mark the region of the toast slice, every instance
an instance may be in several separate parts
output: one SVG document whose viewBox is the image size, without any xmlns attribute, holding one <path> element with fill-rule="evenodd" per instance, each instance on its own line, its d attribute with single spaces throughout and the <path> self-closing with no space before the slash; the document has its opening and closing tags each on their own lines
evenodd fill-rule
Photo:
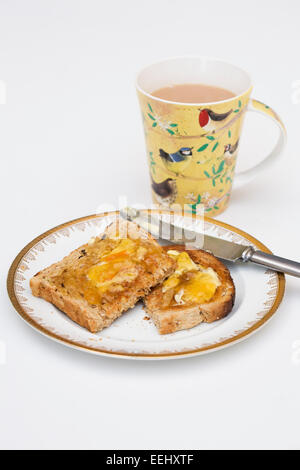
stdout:
<svg viewBox="0 0 300 470">
<path fill-rule="evenodd" d="M 162 285 L 155 287 L 144 300 L 146 312 L 152 319 L 160 334 L 167 334 L 194 327 L 202 322 L 213 322 L 222 318 L 229 314 L 233 307 L 235 298 L 235 287 L 229 271 L 225 265 L 210 253 L 202 250 L 187 250 L 181 245 L 164 246 L 164 250 L 177 260 L 177 269 Z M 181 256 L 181 261 L 177 256 L 182 253 L 186 254 Z"/>
<path fill-rule="evenodd" d="M 40 297 L 53 304 L 66 314 L 75 322 L 94 333 L 99 331 L 108 326 L 124 312 L 135 305 L 138 300 L 142 298 L 154 287 L 174 271 L 175 263 L 150 235 L 134 223 L 118 219 L 114 223 L 107 227 L 104 233 L 83 245 L 58 262 L 36 274 L 30 281 L 30 285 L 33 295 Z"/>
</svg>

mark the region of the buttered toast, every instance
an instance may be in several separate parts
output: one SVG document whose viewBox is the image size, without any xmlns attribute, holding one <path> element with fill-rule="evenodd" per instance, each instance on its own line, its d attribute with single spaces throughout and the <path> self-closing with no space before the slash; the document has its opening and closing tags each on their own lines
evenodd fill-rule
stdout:
<svg viewBox="0 0 300 470">
<path fill-rule="evenodd" d="M 62 260 L 36 274 L 30 281 L 30 285 L 33 295 L 40 297 L 52 303 L 71 318 L 75 322 L 93 332 L 97 332 L 108 326 L 124 312 L 135 305 L 137 301 L 149 293 L 150 289 L 160 283 L 175 270 L 175 262 L 149 234 L 132 222 L 117 220 L 107 228 L 103 234 L 91 240 L 71 253 Z"/>
<path fill-rule="evenodd" d="M 146 312 L 152 319 L 160 334 L 166 334 L 194 327 L 202 322 L 213 322 L 222 318 L 229 314 L 233 307 L 235 298 L 235 287 L 229 271 L 225 265 L 211 254 L 201 250 L 187 250 L 181 245 L 163 247 L 167 253 L 173 258 L 177 265 L 175 270 L 168 279 L 151 291 L 144 299 Z"/>
</svg>

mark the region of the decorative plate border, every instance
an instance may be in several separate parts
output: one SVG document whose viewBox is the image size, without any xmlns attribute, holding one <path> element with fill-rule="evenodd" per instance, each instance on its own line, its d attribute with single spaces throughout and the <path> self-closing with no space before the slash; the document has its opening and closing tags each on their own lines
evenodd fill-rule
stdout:
<svg viewBox="0 0 300 470">
<path fill-rule="evenodd" d="M 7 280 L 7 286 L 8 294 L 13 305 L 22 318 L 31 326 L 42 334 L 70 347 L 94 354 L 123 358 L 138 359 L 167 359 L 185 357 L 211 352 L 215 350 L 221 349 L 234 343 L 241 341 L 253 333 L 260 328 L 271 318 L 278 308 L 283 298 L 285 287 L 285 278 L 283 274 L 275 272 L 269 281 L 270 287 L 270 297 L 265 303 L 265 308 L 257 314 L 259 320 L 248 324 L 246 329 L 234 332 L 230 337 L 222 338 L 220 341 L 187 351 L 175 352 L 168 352 L 156 354 L 142 353 L 133 353 L 112 351 L 86 346 L 66 338 L 64 338 L 42 326 L 29 315 L 30 311 L 24 305 L 22 301 L 22 295 L 20 291 L 16 294 L 16 286 L 19 274 L 17 273 L 21 260 L 23 261 L 23 269 L 26 270 L 26 255 L 30 258 L 28 251 L 33 248 L 37 251 L 44 251 L 43 242 L 55 243 L 55 237 L 54 232 L 60 231 L 65 236 L 69 236 L 69 227 L 75 224 L 80 230 L 80 225 L 84 231 L 84 225 L 92 219 L 111 216 L 116 217 L 119 211 L 114 211 L 87 216 L 72 220 L 57 226 L 45 232 L 37 237 L 24 247 L 16 257 L 9 270 Z M 219 227 L 218 234 L 220 236 L 229 230 L 238 234 L 253 244 L 264 252 L 271 253 L 269 249 L 259 241 L 247 233 L 235 227 L 220 221 L 205 216 L 205 223 L 216 225 Z M 171 213 L 167 210 L 157 210 L 156 213 L 169 215 Z"/>
</svg>

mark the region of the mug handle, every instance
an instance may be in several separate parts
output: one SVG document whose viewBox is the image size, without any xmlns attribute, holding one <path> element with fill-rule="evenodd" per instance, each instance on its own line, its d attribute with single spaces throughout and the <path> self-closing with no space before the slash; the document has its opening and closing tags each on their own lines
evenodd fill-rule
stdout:
<svg viewBox="0 0 300 470">
<path fill-rule="evenodd" d="M 287 136 L 285 127 L 281 120 L 275 111 L 271 108 L 263 103 L 259 101 L 254 99 L 250 99 L 248 106 L 249 111 L 257 112 L 266 116 L 276 123 L 280 130 L 280 134 L 277 143 L 273 149 L 261 162 L 257 164 L 253 167 L 249 169 L 236 173 L 234 183 L 234 188 L 240 187 L 254 179 L 261 171 L 265 171 L 267 169 L 277 161 L 282 154 L 283 149 L 286 143 Z"/>
</svg>

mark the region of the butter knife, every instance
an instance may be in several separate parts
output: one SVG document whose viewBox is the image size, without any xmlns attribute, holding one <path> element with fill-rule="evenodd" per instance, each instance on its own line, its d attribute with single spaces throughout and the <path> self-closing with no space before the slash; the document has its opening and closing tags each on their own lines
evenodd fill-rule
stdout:
<svg viewBox="0 0 300 470">
<path fill-rule="evenodd" d="M 243 245 L 232 242 L 215 237 L 193 230 L 189 230 L 174 224 L 165 222 L 159 217 L 152 213 L 140 211 L 134 208 L 128 207 L 120 210 L 120 215 L 123 219 L 135 222 L 144 229 L 149 232 L 156 238 L 160 238 L 176 244 L 187 244 L 189 248 L 201 249 L 209 252 L 218 258 L 233 262 L 242 262 L 246 263 L 251 262 L 273 270 L 282 272 L 296 277 L 300 277 L 300 263 L 257 250 L 251 246 Z"/>
</svg>

